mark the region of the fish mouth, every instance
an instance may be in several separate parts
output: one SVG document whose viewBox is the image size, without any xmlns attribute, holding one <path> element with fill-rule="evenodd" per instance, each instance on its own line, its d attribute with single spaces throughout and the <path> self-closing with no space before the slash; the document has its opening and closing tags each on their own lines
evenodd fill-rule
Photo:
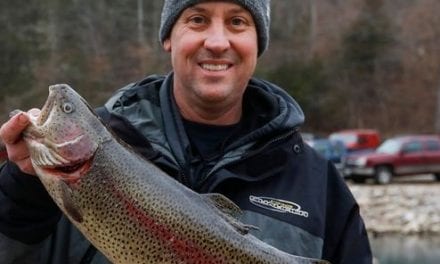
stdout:
<svg viewBox="0 0 440 264">
<path fill-rule="evenodd" d="M 86 160 L 81 160 L 55 166 L 40 166 L 40 169 L 49 174 L 56 177 L 61 179 L 68 184 L 72 184 L 77 182 L 83 175 L 87 174 L 92 166 L 94 158 L 94 154 L 93 156 Z"/>
<path fill-rule="evenodd" d="M 62 96 L 63 92 L 68 85 L 64 84 L 56 84 L 54 85 L 50 85 L 49 88 L 49 92 L 48 97 L 41 109 L 41 111 L 38 117 L 36 118 L 35 125 L 39 126 L 43 126 L 47 121 L 48 120 L 53 108 L 56 104 L 57 99 Z"/>
<path fill-rule="evenodd" d="M 43 126 L 44 124 L 48 119 L 52 109 L 54 107 L 55 101 L 55 97 L 56 95 L 53 88 L 52 89 L 50 85 L 49 90 L 49 94 L 47 99 L 40 111 L 39 115 L 36 120 L 35 123 L 36 126 Z"/>
</svg>

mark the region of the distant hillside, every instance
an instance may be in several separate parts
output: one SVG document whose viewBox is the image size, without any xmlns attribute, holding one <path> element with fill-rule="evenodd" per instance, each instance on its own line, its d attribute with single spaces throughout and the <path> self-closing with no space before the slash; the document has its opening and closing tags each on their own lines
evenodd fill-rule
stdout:
<svg viewBox="0 0 440 264">
<path fill-rule="evenodd" d="M 369 127 L 378 129 L 385 134 L 440 131 L 440 52 L 439 48 L 440 38 L 440 1 L 432 0 L 409 1 L 405 0 L 272 0 L 272 13 L 271 38 L 269 50 L 261 57 L 256 76 L 266 78 L 283 87 L 298 100 L 306 115 L 305 129 L 322 133 L 348 127 Z M 18 108 L 40 107 L 46 98 L 48 85 L 61 82 L 71 84 L 94 105 L 102 104 L 114 90 L 125 84 L 139 79 L 150 73 L 166 73 L 170 70 L 169 57 L 161 48 L 157 38 L 157 32 L 162 1 L 115 1 L 95 0 L 56 1 L 43 0 L 27 2 L 17 1 L 1 1 L 0 6 L 0 22 L 2 26 L 0 37 L 0 110 L 0 121 L 6 120 L 8 111 Z"/>
</svg>

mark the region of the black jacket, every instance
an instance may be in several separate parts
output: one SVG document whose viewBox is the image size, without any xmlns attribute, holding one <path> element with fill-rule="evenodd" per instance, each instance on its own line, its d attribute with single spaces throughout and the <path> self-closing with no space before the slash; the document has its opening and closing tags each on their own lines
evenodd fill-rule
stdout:
<svg viewBox="0 0 440 264">
<path fill-rule="evenodd" d="M 97 110 L 104 122 L 110 126 L 117 135 L 173 177 L 200 193 L 217 192 L 225 195 L 243 209 L 242 222 L 259 227 L 252 234 L 268 243 L 292 254 L 329 260 L 333 263 L 372 263 L 372 258 L 368 239 L 358 206 L 344 182 L 332 164 L 325 160 L 304 143 L 298 131 L 303 121 L 303 114 L 296 102 L 281 89 L 270 83 L 255 79 L 250 81 L 244 97 L 244 114 L 239 126 L 222 144 L 217 154 L 211 159 L 198 154 L 185 130 L 185 123 L 178 113 L 171 90 L 173 74 L 166 76 L 151 76 L 135 84 L 128 85 L 120 90 L 102 107 Z M 36 178 L 24 175 L 11 163 L 6 163 L 0 171 L 0 258 L 9 263 L 87 263 L 108 263 L 61 214 Z"/>
</svg>

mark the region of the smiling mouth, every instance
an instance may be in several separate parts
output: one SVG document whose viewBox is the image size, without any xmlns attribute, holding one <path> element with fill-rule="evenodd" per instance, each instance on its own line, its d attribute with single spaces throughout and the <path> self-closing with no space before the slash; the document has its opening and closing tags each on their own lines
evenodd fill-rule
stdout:
<svg viewBox="0 0 440 264">
<path fill-rule="evenodd" d="M 228 64 L 212 64 L 202 63 L 204 64 L 200 64 L 201 68 L 205 70 L 215 72 L 220 71 L 224 71 L 230 68 L 231 66 Z"/>
</svg>

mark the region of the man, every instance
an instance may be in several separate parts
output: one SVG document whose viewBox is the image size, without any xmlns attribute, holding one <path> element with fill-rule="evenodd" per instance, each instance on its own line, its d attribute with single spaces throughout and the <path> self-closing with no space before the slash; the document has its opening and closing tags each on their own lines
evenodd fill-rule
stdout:
<svg viewBox="0 0 440 264">
<path fill-rule="evenodd" d="M 140 82 L 129 85 L 118 91 L 98 112 L 119 136 L 170 175 L 197 192 L 217 192 L 226 195 L 243 209 L 242 221 L 259 227 L 253 234 L 265 242 L 292 254 L 329 260 L 333 263 L 371 263 L 371 254 L 367 235 L 355 200 L 331 163 L 324 160 L 303 142 L 298 131 L 303 121 L 303 113 L 295 101 L 281 89 L 268 82 L 252 78 L 258 57 L 267 48 L 270 4 L 268 0 L 213 1 L 165 0 L 161 19 L 160 38 L 165 50 L 171 54 L 173 72 L 166 76 L 150 76 Z M 0 171 L 0 258 L 6 263 L 109 263 L 61 214 L 36 178 L 20 133 L 28 123 L 26 115 L 21 114 L 13 117 L 1 127 L 0 135 L 7 147 L 9 160 Z M 28 114 L 38 114 L 38 109 L 33 109 Z"/>
</svg>

